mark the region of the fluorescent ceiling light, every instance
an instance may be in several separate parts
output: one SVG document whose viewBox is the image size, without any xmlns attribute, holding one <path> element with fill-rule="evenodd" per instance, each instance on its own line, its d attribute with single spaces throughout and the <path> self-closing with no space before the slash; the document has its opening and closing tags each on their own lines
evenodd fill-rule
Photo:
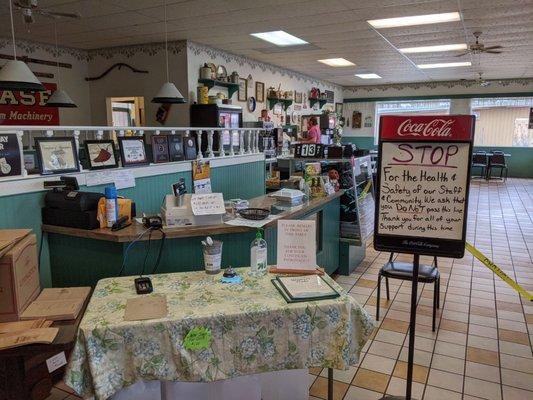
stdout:
<svg viewBox="0 0 533 400">
<path fill-rule="evenodd" d="M 400 52 L 405 53 L 415 53 L 438 52 L 452 51 L 461 50 L 467 50 L 467 44 L 453 44 L 441 45 L 427 46 L 415 47 L 405 48 L 399 49 Z"/>
<path fill-rule="evenodd" d="M 355 64 L 343 58 L 332 58 L 330 59 L 325 59 L 317 60 L 317 61 L 332 67 L 342 67 L 355 66 Z"/>
<path fill-rule="evenodd" d="M 370 25 L 377 29 L 384 28 L 401 27 L 417 25 L 421 25 L 447 22 L 460 21 L 462 16 L 457 12 L 452 12 L 448 13 L 433 14 L 413 16 L 393 18 L 370 20 L 367 21 Z"/>
<path fill-rule="evenodd" d="M 381 76 L 378 75 L 374 73 L 364 73 L 360 74 L 356 74 L 354 75 L 362 79 L 381 79 Z"/>
<path fill-rule="evenodd" d="M 462 67 L 471 66 L 471 62 L 447 62 L 443 63 L 425 64 L 418 64 L 417 67 L 421 69 L 445 68 L 454 67 Z"/>
<path fill-rule="evenodd" d="M 276 31 L 256 33 L 252 33 L 251 36 L 253 36 L 279 46 L 288 46 L 308 44 L 309 43 L 284 31 Z"/>
</svg>

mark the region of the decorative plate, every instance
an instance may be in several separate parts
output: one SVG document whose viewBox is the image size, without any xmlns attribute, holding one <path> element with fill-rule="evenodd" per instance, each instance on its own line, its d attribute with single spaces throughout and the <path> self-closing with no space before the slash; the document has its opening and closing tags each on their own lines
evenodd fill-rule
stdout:
<svg viewBox="0 0 533 400">
<path fill-rule="evenodd" d="M 256 101 L 255 97 L 251 96 L 248 99 L 248 105 L 247 103 L 248 111 L 250 112 L 254 112 L 256 108 Z"/>
</svg>

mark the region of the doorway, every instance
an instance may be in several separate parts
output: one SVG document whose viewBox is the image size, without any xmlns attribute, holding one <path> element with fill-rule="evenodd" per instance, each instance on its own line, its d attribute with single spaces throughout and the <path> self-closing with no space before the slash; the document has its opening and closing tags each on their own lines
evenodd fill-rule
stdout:
<svg viewBox="0 0 533 400">
<path fill-rule="evenodd" d="M 139 127 L 144 126 L 145 120 L 145 116 L 144 97 L 111 97 L 106 98 L 107 114 L 107 121 L 109 126 L 123 127 L 128 126 Z"/>
</svg>

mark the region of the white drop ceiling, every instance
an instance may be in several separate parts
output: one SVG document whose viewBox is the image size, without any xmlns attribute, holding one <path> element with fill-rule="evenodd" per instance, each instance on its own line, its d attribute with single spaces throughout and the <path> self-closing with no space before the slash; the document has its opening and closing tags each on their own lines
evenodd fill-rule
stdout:
<svg viewBox="0 0 533 400">
<path fill-rule="evenodd" d="M 441 80 L 476 79 L 479 70 L 485 79 L 496 79 L 533 77 L 533 0 L 367 0 L 167 0 L 169 40 L 190 40 L 293 70 L 345 86 Z M 60 45 L 88 49 L 163 41 L 163 0 L 39 0 L 39 6 L 47 11 L 78 12 L 83 16 L 80 20 L 63 20 L 59 26 Z M 482 31 L 481 42 L 487 46 L 504 45 L 503 53 L 456 57 L 457 52 L 410 54 L 408 58 L 400 54 L 395 48 L 474 42 L 473 31 Z M 376 33 L 365 20 L 446 12 L 461 11 L 463 18 L 461 22 L 383 29 Z M 18 12 L 15 16 L 16 37 L 53 44 L 53 20 L 38 15 L 34 24 L 27 26 Z M 280 49 L 268 43 L 253 37 L 249 33 L 284 30 L 311 43 L 308 50 Z M 456 61 L 472 61 L 472 67 L 419 70 L 414 64 L 421 64 Z M 355 63 L 355 67 L 335 68 L 320 64 L 317 59 L 343 57 Z M 0 36 L 9 36 L 8 0 L 3 0 L 0 7 Z M 354 73 L 376 73 L 383 79 L 365 80 L 354 77 Z"/>
</svg>

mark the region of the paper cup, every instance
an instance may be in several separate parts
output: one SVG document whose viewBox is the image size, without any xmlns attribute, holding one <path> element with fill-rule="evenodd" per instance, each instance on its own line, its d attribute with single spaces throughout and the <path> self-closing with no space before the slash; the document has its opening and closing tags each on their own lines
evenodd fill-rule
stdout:
<svg viewBox="0 0 533 400">
<path fill-rule="evenodd" d="M 209 246 L 203 246 L 204 265 L 205 267 L 206 273 L 211 274 L 218 274 L 221 270 L 222 246 L 223 242 L 214 240 L 213 245 Z"/>
</svg>

